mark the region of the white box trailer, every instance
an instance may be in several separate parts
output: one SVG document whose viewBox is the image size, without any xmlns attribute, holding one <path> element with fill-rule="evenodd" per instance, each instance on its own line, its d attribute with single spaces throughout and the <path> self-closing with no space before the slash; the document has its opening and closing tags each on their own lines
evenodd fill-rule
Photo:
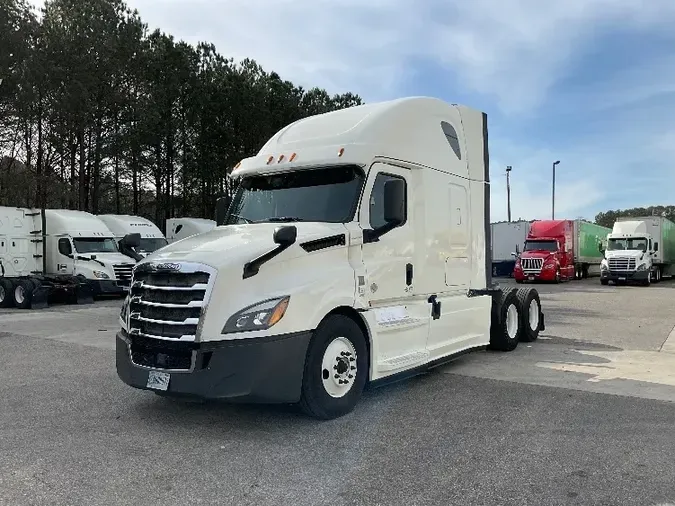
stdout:
<svg viewBox="0 0 675 506">
<path fill-rule="evenodd" d="M 14 305 L 20 308 L 35 308 L 44 307 L 50 294 L 65 294 L 70 298 L 88 299 L 93 294 L 127 294 L 134 262 L 119 252 L 112 233 L 95 215 L 81 211 L 0 207 L 0 306 L 7 307 Z"/>
<path fill-rule="evenodd" d="M 160 249 L 168 244 L 168 242 L 161 230 L 151 221 L 142 217 L 127 215 L 104 214 L 97 216 L 110 230 L 114 235 L 121 252 L 137 261 Z M 139 234 L 138 243 L 138 247 L 133 247 L 128 244 L 128 237 L 133 234 Z"/>
<path fill-rule="evenodd" d="M 526 239 L 531 221 L 523 220 L 510 222 L 506 221 L 492 223 L 491 226 L 492 261 L 493 275 L 498 277 L 501 276 L 512 276 L 516 259 L 513 254 L 519 254 L 523 246 Z"/>
<path fill-rule="evenodd" d="M 513 350 L 520 341 L 534 341 L 544 324 L 537 290 L 526 288 L 503 290 L 491 281 L 489 180 L 486 114 L 431 98 L 417 97 L 359 106 L 301 119 L 277 132 L 256 155 L 239 162 L 232 175 L 240 181 L 229 210 L 224 217 L 225 200 L 218 200 L 216 221 L 225 225 L 167 246 L 136 265 L 131 291 L 121 311 L 116 364 L 119 377 L 129 385 L 167 396 L 190 396 L 258 402 L 298 403 L 309 415 L 327 420 L 351 412 L 366 387 L 416 374 L 468 352 L 486 348 Z"/>
<path fill-rule="evenodd" d="M 166 220 L 166 227 L 167 239 L 169 243 L 175 242 L 191 236 L 207 232 L 216 227 L 216 221 L 207 219 L 199 218 L 182 217 L 180 218 L 170 218 Z"/>
</svg>

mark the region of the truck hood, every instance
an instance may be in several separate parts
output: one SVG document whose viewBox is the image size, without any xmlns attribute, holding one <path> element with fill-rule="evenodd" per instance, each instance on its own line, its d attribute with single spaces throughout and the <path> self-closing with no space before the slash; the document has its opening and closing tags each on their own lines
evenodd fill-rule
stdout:
<svg viewBox="0 0 675 506">
<path fill-rule="evenodd" d="M 85 254 L 78 254 L 78 256 L 88 258 L 94 256 L 97 258 L 91 263 L 95 264 L 99 261 L 107 266 L 112 266 L 118 264 L 135 264 L 135 260 L 127 256 L 120 253 L 87 253 Z"/>
<path fill-rule="evenodd" d="M 299 246 L 305 242 L 347 233 L 346 227 L 342 224 L 307 222 L 297 222 L 293 223 L 265 223 L 219 226 L 208 232 L 188 237 L 168 245 L 149 255 L 139 263 L 156 262 L 174 262 L 178 261 L 203 263 L 217 269 L 234 264 L 243 265 L 247 262 L 275 248 L 273 237 L 276 228 L 286 226 L 295 226 L 297 230 L 297 239 L 293 245 L 269 262 L 271 263 L 294 258 L 308 253 Z"/>
<path fill-rule="evenodd" d="M 529 251 L 521 253 L 520 258 L 537 258 L 546 259 L 551 256 L 553 255 L 553 253 L 547 250 L 529 250 Z"/>
<path fill-rule="evenodd" d="M 648 255 L 640 250 L 606 250 L 605 253 L 605 257 L 606 259 L 619 257 L 640 259 L 643 255 Z"/>
</svg>

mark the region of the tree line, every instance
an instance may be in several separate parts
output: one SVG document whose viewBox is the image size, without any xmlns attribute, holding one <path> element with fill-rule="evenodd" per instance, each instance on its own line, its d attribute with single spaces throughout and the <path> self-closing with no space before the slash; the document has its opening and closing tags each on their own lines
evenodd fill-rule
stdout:
<svg viewBox="0 0 675 506">
<path fill-rule="evenodd" d="M 249 59 L 238 63 L 220 54 L 210 42 L 190 45 L 158 30 L 150 32 L 137 11 L 130 9 L 122 0 L 48 0 L 39 16 L 25 0 L 0 0 L 0 195 L 0 205 L 81 209 L 89 212 L 143 215 L 162 226 L 165 218 L 177 216 L 213 217 L 216 198 L 233 192 L 226 175 L 240 159 L 255 154 L 276 131 L 291 122 L 307 116 L 362 104 L 360 96 L 350 93 L 332 95 L 320 88 L 303 89 Z"/>
<path fill-rule="evenodd" d="M 671 221 L 675 222 L 675 206 L 671 205 L 666 206 L 658 205 L 659 206 L 639 207 L 622 210 L 611 210 L 598 213 L 595 218 L 595 223 L 612 229 L 614 223 L 618 218 L 629 217 L 652 216 L 663 216 L 667 218 Z"/>
</svg>

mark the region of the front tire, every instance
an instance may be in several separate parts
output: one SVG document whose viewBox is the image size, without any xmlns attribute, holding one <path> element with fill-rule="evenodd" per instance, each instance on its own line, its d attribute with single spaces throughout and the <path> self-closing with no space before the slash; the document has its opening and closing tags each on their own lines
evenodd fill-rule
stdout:
<svg viewBox="0 0 675 506">
<path fill-rule="evenodd" d="M 352 411 L 360 399 L 368 377 L 368 350 L 365 336 L 358 324 L 348 317 L 341 315 L 330 315 L 320 324 L 310 342 L 305 363 L 300 404 L 301 409 L 308 415 L 319 419 L 328 420 L 343 416 Z"/>
</svg>

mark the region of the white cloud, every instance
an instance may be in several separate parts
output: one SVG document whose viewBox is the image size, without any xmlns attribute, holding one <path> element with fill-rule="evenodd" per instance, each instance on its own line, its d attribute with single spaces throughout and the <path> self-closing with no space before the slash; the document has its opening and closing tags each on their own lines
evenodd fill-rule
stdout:
<svg viewBox="0 0 675 506">
<path fill-rule="evenodd" d="M 311 0 L 128 0 L 149 24 L 192 42 L 207 40 L 214 43 L 223 54 L 239 59 L 250 57 L 299 84 L 324 86 L 332 91 L 355 91 L 369 100 L 388 98 L 396 94 L 400 78 L 412 72 L 411 58 L 424 58 L 451 71 L 465 91 L 476 91 L 494 97 L 502 110 L 509 113 L 530 111 L 545 98 L 548 90 L 565 72 L 570 59 L 577 56 L 598 30 L 609 25 L 632 29 L 643 29 L 675 20 L 675 4 L 669 0 L 638 2 L 631 0 L 567 0 L 563 2 L 543 2 L 539 0 L 485 0 L 459 1 L 432 0 L 423 3 L 412 0 Z"/>
</svg>

